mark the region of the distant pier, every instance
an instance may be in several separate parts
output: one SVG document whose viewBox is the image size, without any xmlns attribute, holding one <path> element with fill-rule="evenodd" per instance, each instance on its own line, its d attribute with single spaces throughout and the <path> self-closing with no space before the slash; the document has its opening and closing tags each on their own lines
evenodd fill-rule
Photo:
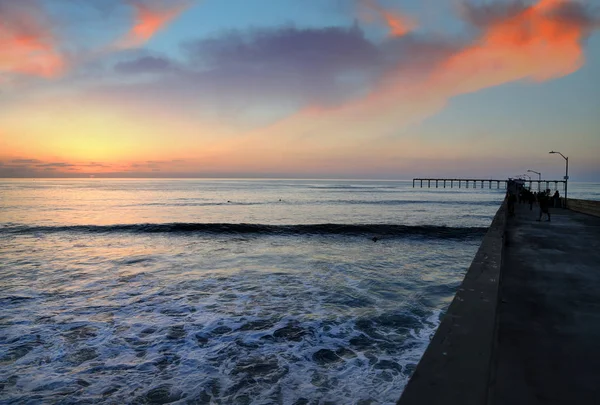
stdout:
<svg viewBox="0 0 600 405">
<path fill-rule="evenodd" d="M 417 184 L 422 188 L 424 187 L 424 183 L 430 189 L 433 183 L 436 189 L 441 186 L 445 188 L 449 187 L 454 188 L 455 184 L 459 189 L 464 185 L 465 188 L 477 188 L 486 188 L 490 189 L 494 188 L 498 189 L 502 188 L 507 189 L 509 181 L 518 181 L 529 185 L 529 189 L 532 189 L 533 184 L 537 183 L 540 189 L 545 184 L 545 189 L 549 189 L 551 184 L 554 184 L 554 189 L 558 189 L 558 184 L 560 183 L 564 184 L 566 180 L 539 180 L 507 179 L 500 180 L 498 179 L 477 179 L 471 178 L 467 179 L 459 178 L 415 178 L 412 180 L 413 184 L 413 189 Z"/>
</svg>

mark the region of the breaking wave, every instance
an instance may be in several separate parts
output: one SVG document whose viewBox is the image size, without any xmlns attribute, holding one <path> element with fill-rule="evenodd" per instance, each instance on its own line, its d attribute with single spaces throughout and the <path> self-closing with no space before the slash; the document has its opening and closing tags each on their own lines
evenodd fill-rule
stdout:
<svg viewBox="0 0 600 405">
<path fill-rule="evenodd" d="M 89 233 L 182 233 L 279 235 L 283 236 L 292 235 L 330 235 L 402 237 L 418 236 L 432 238 L 457 238 L 480 237 L 488 230 L 484 227 L 455 227 L 424 225 L 418 226 L 387 224 L 307 224 L 285 225 L 249 224 L 209 223 L 145 223 L 143 224 L 87 225 L 50 226 L 5 225 L 0 230 L 6 233 L 51 233 L 66 232 Z"/>
</svg>

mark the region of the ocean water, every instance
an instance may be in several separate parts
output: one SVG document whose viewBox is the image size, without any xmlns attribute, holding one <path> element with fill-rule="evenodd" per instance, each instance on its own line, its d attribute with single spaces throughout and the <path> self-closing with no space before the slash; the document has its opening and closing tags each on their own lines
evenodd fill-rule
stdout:
<svg viewBox="0 0 600 405">
<path fill-rule="evenodd" d="M 89 180 L 0 180 L 0 402 L 16 403 L 275 404 L 392 404 L 396 402 L 458 287 L 504 195 L 503 189 L 413 189 L 411 182 L 300 180 Z M 579 196 L 599 195 L 597 185 L 582 185 Z"/>
</svg>

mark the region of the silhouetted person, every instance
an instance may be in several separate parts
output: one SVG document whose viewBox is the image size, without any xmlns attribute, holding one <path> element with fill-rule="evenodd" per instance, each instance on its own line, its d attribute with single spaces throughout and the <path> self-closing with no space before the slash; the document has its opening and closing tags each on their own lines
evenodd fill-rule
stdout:
<svg viewBox="0 0 600 405">
<path fill-rule="evenodd" d="M 512 192 L 508 192 L 508 197 L 507 201 L 508 207 L 508 213 L 511 217 L 515 215 L 515 204 L 517 200 L 517 196 L 513 193 Z"/>
<path fill-rule="evenodd" d="M 544 192 L 545 193 L 539 193 L 538 196 L 538 200 L 540 207 L 539 216 L 537 220 L 537 221 L 541 221 L 543 214 L 546 214 L 548 219 L 547 220 L 549 223 L 551 220 L 549 209 L 550 199 L 548 194 Z"/>
<path fill-rule="evenodd" d="M 519 204 L 520 204 L 526 201 L 525 195 L 526 195 L 527 190 L 523 188 L 522 187 L 519 191 L 518 196 L 518 200 Z"/>
<path fill-rule="evenodd" d="M 533 204 L 534 203 L 536 198 L 534 194 L 530 191 L 529 191 L 527 196 L 530 207 L 530 211 L 532 210 Z"/>
<path fill-rule="evenodd" d="M 557 190 L 556 190 L 553 196 L 553 200 L 554 202 L 553 206 L 556 208 L 560 208 L 561 204 L 559 191 Z"/>
</svg>

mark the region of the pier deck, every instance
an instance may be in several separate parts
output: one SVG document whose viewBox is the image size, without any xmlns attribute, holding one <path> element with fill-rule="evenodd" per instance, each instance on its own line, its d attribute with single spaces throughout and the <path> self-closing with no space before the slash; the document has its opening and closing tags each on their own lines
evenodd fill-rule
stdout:
<svg viewBox="0 0 600 405">
<path fill-rule="evenodd" d="M 485 179 L 463 178 L 414 178 L 412 181 L 413 188 L 418 185 L 422 189 L 425 185 L 428 188 L 432 188 L 432 184 L 435 188 L 445 188 L 447 187 L 452 188 L 456 187 L 461 188 L 461 187 L 470 188 L 506 189 L 508 185 L 509 179 L 505 179 L 501 180 L 497 179 Z M 566 180 L 526 180 L 520 179 L 524 184 L 528 184 L 529 189 L 533 190 L 533 184 L 537 184 L 537 190 L 544 189 L 548 189 L 557 190 L 559 182 L 563 187 L 563 191 L 566 183 Z"/>
<path fill-rule="evenodd" d="M 537 222 L 538 206 L 530 212 L 528 204 L 516 205 L 516 216 L 505 221 L 505 203 L 497 213 L 453 301 L 398 402 L 399 405 L 441 405 L 600 404 L 600 218 L 568 210 L 551 208 L 552 222 Z M 579 204 L 580 208 L 595 212 L 600 207 L 600 203 L 586 202 L 594 208 Z"/>
<path fill-rule="evenodd" d="M 492 370 L 491 403 L 499 405 L 536 404 L 600 404 L 600 218 L 561 209 L 551 209 L 552 222 L 536 222 L 538 212 L 525 205 L 517 205 L 516 216 L 508 220 L 505 256 L 499 293 L 496 370 Z"/>
</svg>

